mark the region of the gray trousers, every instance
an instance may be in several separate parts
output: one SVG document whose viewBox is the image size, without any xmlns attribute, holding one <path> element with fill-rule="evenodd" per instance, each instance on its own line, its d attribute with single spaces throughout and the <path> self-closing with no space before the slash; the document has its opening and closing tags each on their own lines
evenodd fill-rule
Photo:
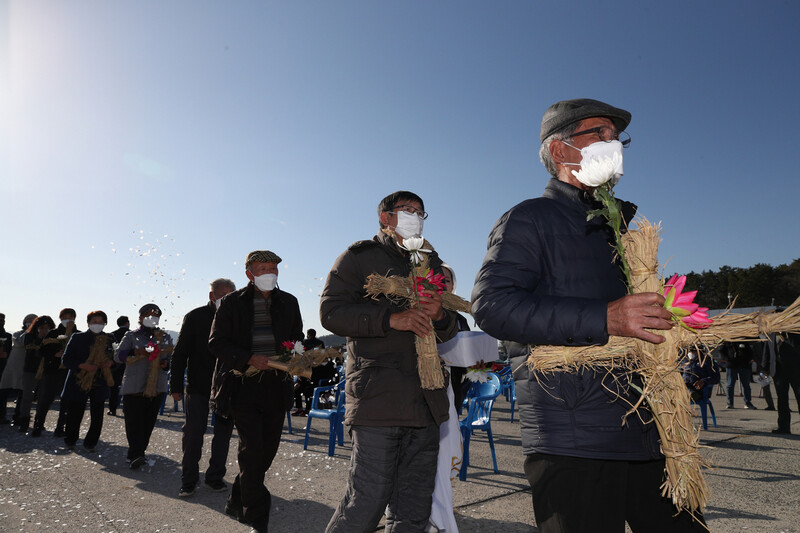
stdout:
<svg viewBox="0 0 800 533">
<path fill-rule="evenodd" d="M 196 483 L 199 481 L 199 462 L 201 457 L 205 433 L 208 425 L 209 405 L 209 396 L 185 393 L 184 398 L 186 409 L 186 418 L 183 427 L 182 447 L 183 451 L 182 466 L 182 484 Z M 233 426 L 233 420 L 221 417 L 216 417 L 213 433 L 209 466 L 205 473 L 205 482 L 222 480 L 226 473 L 226 465 Z"/>
<path fill-rule="evenodd" d="M 25 372 L 23 375 L 23 387 L 20 406 L 20 421 L 30 421 L 31 409 L 36 388 L 39 384 L 39 380 L 35 379 L 35 373 Z"/>
<path fill-rule="evenodd" d="M 439 429 L 432 420 L 425 428 L 352 426 L 351 431 L 353 445 L 348 484 L 345 495 L 327 526 L 326 533 L 373 533 L 382 515 L 386 512 L 385 533 L 423 532 L 430 517 L 439 445 Z"/>
</svg>

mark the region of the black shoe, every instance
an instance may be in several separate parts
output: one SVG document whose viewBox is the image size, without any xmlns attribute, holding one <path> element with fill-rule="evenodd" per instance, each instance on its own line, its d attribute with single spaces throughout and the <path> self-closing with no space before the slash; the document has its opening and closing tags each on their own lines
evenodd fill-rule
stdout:
<svg viewBox="0 0 800 533">
<path fill-rule="evenodd" d="M 209 487 L 212 491 L 217 492 L 222 492 L 227 491 L 227 486 L 225 482 L 221 480 L 206 480 L 205 485 Z"/>
<path fill-rule="evenodd" d="M 107 413 L 107 415 L 112 416 L 116 416 L 116 411 L 110 410 Z"/>
<path fill-rule="evenodd" d="M 63 428 L 56 428 L 56 429 L 53 433 L 53 437 L 62 437 L 62 439 L 65 435 L 65 432 Z"/>
<path fill-rule="evenodd" d="M 261 521 L 254 523 L 250 524 L 251 528 L 250 533 L 268 533 L 268 521 Z"/>
<path fill-rule="evenodd" d="M 231 503 L 229 498 L 226 502 L 224 511 L 227 515 L 237 519 L 241 523 L 245 523 L 243 515 L 243 510 L 241 504 L 237 506 Z"/>
<path fill-rule="evenodd" d="M 144 456 L 140 456 L 133 459 L 128 467 L 132 470 L 136 470 L 138 469 L 146 463 L 146 460 Z"/>
<path fill-rule="evenodd" d="M 771 432 L 774 434 L 791 434 L 790 430 L 786 429 L 776 428 L 778 429 L 773 429 Z"/>
<path fill-rule="evenodd" d="M 757 410 L 757 406 L 756 408 L 752 403 L 748 402 L 745 406 L 745 409 L 756 410 Z"/>
<path fill-rule="evenodd" d="M 181 497 L 189 497 L 195 494 L 196 488 L 196 483 L 186 483 L 180 488 L 178 496 Z"/>
<path fill-rule="evenodd" d="M 726 407 L 726 409 L 734 409 L 734 405 L 732 403 L 728 403 Z"/>
<path fill-rule="evenodd" d="M 85 451 L 90 453 L 95 451 L 95 447 L 93 446 L 88 446 L 84 445 L 84 449 Z M 74 447 L 74 443 L 72 446 Z"/>
<path fill-rule="evenodd" d="M 763 410 L 768 411 L 775 411 L 775 407 L 773 406 L 768 406 Z"/>
<path fill-rule="evenodd" d="M 73 450 L 75 446 L 75 442 L 71 443 L 65 441 L 65 446 L 66 446 L 68 450 Z"/>
</svg>

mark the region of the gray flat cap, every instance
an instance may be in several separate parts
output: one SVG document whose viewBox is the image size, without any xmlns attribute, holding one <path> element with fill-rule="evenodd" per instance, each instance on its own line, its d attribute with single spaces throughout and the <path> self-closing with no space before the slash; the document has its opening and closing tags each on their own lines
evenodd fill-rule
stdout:
<svg viewBox="0 0 800 533">
<path fill-rule="evenodd" d="M 631 120 L 631 113 L 596 100 L 590 99 L 572 99 L 558 102 L 549 107 L 544 114 L 541 125 L 540 141 L 544 141 L 547 137 L 569 125 L 590 117 L 609 117 L 619 132 L 624 131 L 627 127 Z"/>
</svg>

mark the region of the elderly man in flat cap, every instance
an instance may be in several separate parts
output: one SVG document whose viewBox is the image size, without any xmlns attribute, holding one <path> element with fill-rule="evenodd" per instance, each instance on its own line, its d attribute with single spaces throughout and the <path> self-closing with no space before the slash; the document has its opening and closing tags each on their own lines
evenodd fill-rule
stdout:
<svg viewBox="0 0 800 533">
<path fill-rule="evenodd" d="M 212 324 L 209 343 L 212 354 L 217 358 L 212 390 L 212 405 L 217 416 L 233 418 L 239 437 L 238 461 L 240 470 L 236 477 L 225 508 L 226 513 L 252 526 L 254 531 L 267 531 L 270 511 L 271 494 L 264 484 L 265 475 L 277 452 L 286 413 L 292 405 L 292 376 L 270 367 L 269 358 L 283 352 L 282 344 L 287 341 L 302 341 L 303 327 L 297 298 L 277 287 L 279 257 L 271 251 L 253 251 L 246 258 L 246 275 L 250 282 L 245 288 L 232 292 L 222 299 Z"/>
<path fill-rule="evenodd" d="M 124 364 L 125 369 L 120 390 L 122 396 L 126 435 L 129 446 L 127 457 L 131 469 L 138 469 L 146 463 L 145 453 L 165 395 L 167 391 L 167 374 L 173 341 L 170 335 L 158 327 L 162 312 L 156 304 L 150 303 L 140 308 L 139 315 L 140 327 L 125 334 L 116 350 L 114 358 L 116 362 Z M 157 367 L 157 380 L 154 388 L 149 385 L 151 372 Z"/>
<path fill-rule="evenodd" d="M 625 278 L 610 245 L 615 238 L 601 216 L 587 220 L 587 212 L 598 207 L 591 196 L 594 188 L 581 182 L 576 175 L 594 159 L 609 157 L 617 163 L 607 177 L 617 181 L 622 174 L 622 151 L 631 141 L 624 131 L 632 119 L 629 112 L 593 99 L 560 101 L 549 108 L 542 118 L 540 159 L 551 176 L 542 197 L 523 201 L 501 216 L 490 233 L 487 253 L 472 290 L 472 308 L 479 327 L 494 337 L 511 341 L 525 462 L 537 525 L 542 533 L 565 532 L 624 532 L 626 521 L 634 532 L 705 531 L 704 527 L 685 512 L 679 514 L 669 499 L 661 497 L 665 460 L 659 449 L 658 432 L 646 407 L 625 415 L 638 398 L 633 385 L 642 386 L 641 381 L 621 374 L 587 371 L 534 374 L 524 365 L 531 345 L 585 346 L 606 344 L 610 335 L 637 338 L 656 343 L 664 342 L 664 337 L 648 330 L 670 330 L 669 314 L 663 307 L 663 297 L 655 293 L 627 295 Z M 623 216 L 629 221 L 635 211 L 635 205 L 623 201 Z"/>
</svg>

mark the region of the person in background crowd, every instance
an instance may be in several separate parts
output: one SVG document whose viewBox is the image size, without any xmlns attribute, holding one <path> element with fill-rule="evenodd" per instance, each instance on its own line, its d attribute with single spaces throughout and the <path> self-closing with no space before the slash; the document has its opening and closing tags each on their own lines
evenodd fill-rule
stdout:
<svg viewBox="0 0 800 533">
<path fill-rule="evenodd" d="M 460 412 L 464 400 L 469 389 L 470 383 L 463 380 L 466 374 L 467 368 L 464 367 L 450 366 L 451 382 L 454 395 L 454 404 L 457 412 Z M 454 271 L 448 264 L 443 263 L 442 267 L 445 278 L 445 284 L 448 292 L 454 293 L 456 286 L 456 279 Z M 460 313 L 456 313 L 458 324 L 458 331 L 470 331 L 470 329 L 467 318 Z"/>
<path fill-rule="evenodd" d="M 186 314 L 171 358 L 170 389 L 174 401 L 184 400 L 186 416 L 182 431 L 182 483 L 178 496 L 183 497 L 194 495 L 199 480 L 199 463 L 202 452 L 204 435 L 207 428 L 212 381 L 216 360 L 209 348 L 209 337 L 215 313 L 223 298 L 235 290 L 235 283 L 228 279 L 220 278 L 211 282 L 208 302 Z M 226 472 L 226 464 L 233 424 L 229 418 L 217 417 L 214 425 L 209 466 L 205 473 L 205 485 L 215 492 L 227 491 L 227 486 L 223 480 Z M 185 371 L 187 380 L 184 394 L 184 375 Z"/>
<path fill-rule="evenodd" d="M 756 409 L 751 400 L 751 389 L 750 385 L 752 378 L 752 364 L 754 360 L 754 355 L 749 343 L 724 343 L 722 347 L 722 355 L 727 363 L 726 371 L 727 389 L 727 409 L 734 409 L 734 403 L 735 387 L 737 378 L 740 380 L 746 409 Z"/>
<path fill-rule="evenodd" d="M 323 341 L 317 338 L 315 329 L 307 329 L 306 337 L 303 341 L 303 345 L 305 350 L 310 350 L 315 348 L 324 349 L 325 345 Z"/>
<path fill-rule="evenodd" d="M 80 427 L 88 400 L 90 407 L 90 425 L 82 444 L 87 452 L 93 452 L 98 442 L 102 430 L 104 405 L 109 389 L 106 374 L 111 377 L 110 372 L 113 362 L 112 336 L 102 332 L 107 323 L 107 315 L 102 311 L 92 311 L 87 316 L 88 331 L 74 334 L 67 345 L 62 358 L 64 366 L 69 370 L 62 394 L 62 403 L 66 404 L 65 444 L 70 449 L 74 448 L 79 436 Z"/>
<path fill-rule="evenodd" d="M 783 333 L 769 336 L 768 347 L 764 354 L 762 365 L 766 374 L 773 377 L 777 397 L 778 427 L 771 431 L 776 434 L 791 434 L 791 410 L 789 404 L 789 390 L 793 389 L 796 399 L 800 394 L 800 335 L 792 333 Z"/>
<path fill-rule="evenodd" d="M 47 414 L 55 398 L 60 395 L 63 389 L 67 373 L 67 369 L 62 365 L 62 358 L 66 345 L 73 334 L 79 332 L 75 326 L 76 313 L 74 309 L 66 308 L 59 313 L 60 323 L 55 330 L 50 331 L 39 349 L 41 360 L 37 375 L 40 379 L 38 393 L 36 414 L 33 429 L 31 433 L 31 437 L 39 437 L 44 429 L 44 425 Z M 53 437 L 63 437 L 66 418 L 65 402 L 59 402 L 59 412 L 56 427 L 53 433 Z"/>
<path fill-rule="evenodd" d="M 25 347 L 25 359 L 23 379 L 23 385 L 20 412 L 16 425 L 20 433 L 26 433 L 30 423 L 30 413 L 34 395 L 39 384 L 37 376 L 42 362 L 40 351 L 43 341 L 55 327 L 52 318 L 46 315 L 35 318 L 21 339 Z"/>
<path fill-rule="evenodd" d="M 0 409 L 0 425 L 10 422 L 6 415 L 8 398 L 15 398 L 15 408 L 14 413 L 10 421 L 15 425 L 19 423 L 22 398 L 24 368 L 26 353 L 23 337 L 26 331 L 38 316 L 34 314 L 27 314 L 23 320 L 23 328 L 12 335 L 12 347 L 7 359 L 6 366 L 0 379 L 0 389 L 4 394 L 0 395 Z"/>
<path fill-rule="evenodd" d="M 125 364 L 125 370 L 120 391 L 123 397 L 123 411 L 125 419 L 125 431 L 129 447 L 127 454 L 130 469 L 138 469 L 146 463 L 145 453 L 149 443 L 167 387 L 167 372 L 173 343 L 169 334 L 158 327 L 162 312 L 156 304 L 150 302 L 139 309 L 139 328 L 125 334 L 115 353 L 115 361 Z"/>
<path fill-rule="evenodd" d="M 543 115 L 540 134 L 540 159 L 551 176 L 541 197 L 523 201 L 501 216 L 491 231 L 483 264 L 478 272 L 472 294 L 472 310 L 478 326 L 492 337 L 515 342 L 510 352 L 518 400 L 526 474 L 532 490 L 532 502 L 538 528 L 542 533 L 625 532 L 626 522 L 634 533 L 706 531 L 702 515 L 679 511 L 661 492 L 665 463 L 652 413 L 644 405 L 631 412 L 643 384 L 641 375 L 618 372 L 595 372 L 589 369 L 544 374 L 530 370 L 524 363 L 527 352 L 516 347 L 530 345 L 588 346 L 606 344 L 612 335 L 662 343 L 666 340 L 657 330 L 671 330 L 670 313 L 663 307 L 664 297 L 655 292 L 628 294 L 624 274 L 610 244 L 617 239 L 602 217 L 586 216 L 598 206 L 593 196 L 595 187 L 580 180 L 594 169 L 598 183 L 615 182 L 622 176 L 623 149 L 631 139 L 625 131 L 631 120 L 630 112 L 590 98 L 555 102 Z M 631 219 L 636 209 L 632 203 L 619 201 L 620 215 L 625 222 Z"/>
<path fill-rule="evenodd" d="M 6 332 L 5 327 L 5 314 L 0 313 L 0 383 L 2 380 L 2 375 L 4 374 L 10 352 L 12 351 L 13 343 L 13 338 L 11 333 Z M 10 422 L 6 417 L 6 410 L 5 408 L 7 400 L 8 392 L 6 389 L 0 388 L 0 404 L 3 408 L 0 414 L 0 424 L 7 424 Z"/>
<path fill-rule="evenodd" d="M 284 372 L 271 368 L 269 358 L 281 353 L 283 342 L 298 342 L 303 338 L 302 321 L 297 299 L 277 286 L 278 266 L 282 259 L 270 250 L 250 252 L 245 260 L 246 274 L 250 282 L 246 287 L 234 292 L 223 299 L 212 324 L 209 346 L 217 360 L 213 385 L 212 401 L 217 417 L 233 417 L 239 436 L 238 462 L 239 470 L 225 508 L 226 513 L 249 525 L 257 532 L 267 532 L 272 495 L 264 484 L 265 476 L 278 450 L 286 412 L 291 408 L 292 392 L 292 378 Z"/>
<path fill-rule="evenodd" d="M 312 368 L 312 374 L 311 378 L 298 377 L 294 385 L 295 412 L 290 413 L 294 416 L 306 416 L 310 410 L 313 398 L 314 388 L 322 384 L 326 385 L 333 380 L 336 372 L 334 362 L 329 360 L 325 363 Z M 316 330 L 312 329 L 308 329 L 303 344 L 305 350 L 310 350 L 315 348 L 324 349 L 325 347 L 324 342 L 316 337 Z M 303 398 L 305 398 L 305 410 L 303 407 Z"/>
<path fill-rule="evenodd" d="M 125 369 L 125 364 L 114 363 L 112 370 L 112 375 L 114 379 L 114 385 L 109 388 L 109 398 L 108 402 L 109 408 L 108 415 L 112 416 L 116 416 L 117 409 L 119 405 L 119 393 L 121 384 Z M 111 334 L 114 343 L 119 344 L 124 336 L 130 330 L 130 322 L 128 316 L 120 316 L 117 320 L 118 329 L 114 330 Z"/>
<path fill-rule="evenodd" d="M 378 207 L 379 231 L 372 239 L 354 243 L 336 259 L 327 278 L 320 302 L 320 316 L 323 327 L 338 335 L 346 336 L 348 345 L 345 424 L 349 426 L 353 442 L 351 464 L 345 493 L 327 527 L 326 533 L 373 532 L 385 511 L 387 531 L 423 531 L 429 521 L 436 474 L 440 432 L 438 427 L 448 419 L 450 403 L 445 386 L 431 391 L 423 389 L 417 367 L 416 335 L 423 337 L 434 332 L 438 343 L 450 340 L 458 332 L 455 313 L 444 309 L 438 291 L 421 291 L 419 300 L 421 308 L 408 308 L 384 296 L 377 299 L 365 298 L 364 286 L 370 274 L 407 277 L 412 272 L 408 251 L 401 247 L 406 239 L 422 234 L 423 220 L 427 218 L 422 199 L 411 191 L 398 191 L 382 199 Z M 442 262 L 435 251 L 427 254 L 431 271 L 442 275 Z"/>
<path fill-rule="evenodd" d="M 685 358 L 681 366 L 682 375 L 685 383 L 690 392 L 692 400 L 696 403 L 700 402 L 703 398 L 705 386 L 719 384 L 719 371 L 715 366 L 714 362 L 710 355 L 698 357 L 695 350 L 691 349 L 687 353 Z"/>
</svg>

